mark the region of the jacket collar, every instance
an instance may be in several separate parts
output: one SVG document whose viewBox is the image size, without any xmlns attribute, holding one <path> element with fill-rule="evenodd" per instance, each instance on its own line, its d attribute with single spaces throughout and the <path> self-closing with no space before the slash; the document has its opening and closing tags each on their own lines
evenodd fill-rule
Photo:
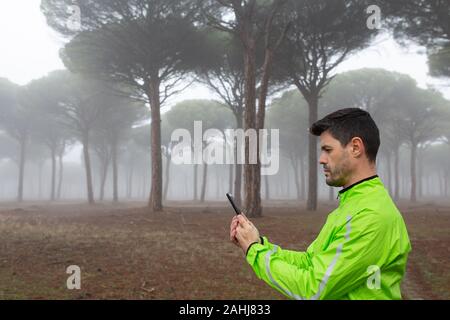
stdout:
<svg viewBox="0 0 450 320">
<path fill-rule="evenodd" d="M 378 175 L 374 175 L 361 180 L 360 180 L 345 188 L 339 191 L 338 196 L 338 197 L 342 203 L 344 200 L 349 198 L 352 194 L 357 194 L 362 193 L 367 190 L 365 190 L 367 186 L 373 186 L 379 184 L 383 185 L 382 184 L 381 180 L 380 180 Z"/>
</svg>

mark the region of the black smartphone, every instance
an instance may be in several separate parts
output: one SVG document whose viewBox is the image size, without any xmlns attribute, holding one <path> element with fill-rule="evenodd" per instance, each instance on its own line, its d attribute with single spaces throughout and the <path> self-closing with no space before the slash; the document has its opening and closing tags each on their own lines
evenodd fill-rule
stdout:
<svg viewBox="0 0 450 320">
<path fill-rule="evenodd" d="M 233 208 L 237 215 L 238 215 L 242 212 L 240 210 L 236 205 L 231 194 L 227 193 L 226 194 L 226 195 Z"/>
</svg>

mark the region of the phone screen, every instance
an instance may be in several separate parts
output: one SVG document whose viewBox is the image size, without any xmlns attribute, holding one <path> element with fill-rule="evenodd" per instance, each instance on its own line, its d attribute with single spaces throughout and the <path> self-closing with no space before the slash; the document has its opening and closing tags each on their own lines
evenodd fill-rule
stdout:
<svg viewBox="0 0 450 320">
<path fill-rule="evenodd" d="M 232 206 L 236 213 L 236 214 L 240 214 L 241 212 L 239 208 L 238 208 L 234 202 L 233 197 L 230 195 L 232 194 L 226 193 L 226 195 Z"/>
</svg>

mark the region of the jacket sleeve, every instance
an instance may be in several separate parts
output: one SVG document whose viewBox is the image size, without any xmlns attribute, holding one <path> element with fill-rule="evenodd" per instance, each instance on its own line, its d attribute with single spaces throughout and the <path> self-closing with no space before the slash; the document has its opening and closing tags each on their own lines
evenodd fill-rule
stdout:
<svg viewBox="0 0 450 320">
<path fill-rule="evenodd" d="M 279 258 L 283 260 L 289 264 L 305 269 L 311 267 L 311 254 L 309 250 L 313 245 L 312 243 L 306 252 L 289 250 L 285 249 L 278 248 L 278 253 Z M 267 246 L 271 251 L 275 246 L 266 238 L 268 237 L 263 237 L 263 244 Z"/>
<path fill-rule="evenodd" d="M 339 299 L 344 297 L 347 293 L 364 284 L 368 276 L 367 268 L 372 265 L 381 265 L 381 258 L 385 252 L 383 242 L 385 236 L 386 224 L 374 211 L 364 210 L 352 217 L 348 216 L 344 225 L 337 227 L 331 240 L 325 248 L 311 254 L 305 253 L 295 253 L 283 250 L 276 245 L 268 243 L 253 245 L 248 252 L 246 259 L 258 277 L 283 294 L 292 299 Z"/>
</svg>

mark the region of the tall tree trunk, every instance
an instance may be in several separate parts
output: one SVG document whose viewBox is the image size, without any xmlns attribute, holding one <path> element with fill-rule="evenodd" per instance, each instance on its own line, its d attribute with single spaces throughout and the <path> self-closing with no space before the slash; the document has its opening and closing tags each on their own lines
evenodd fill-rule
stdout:
<svg viewBox="0 0 450 320">
<path fill-rule="evenodd" d="M 410 201 L 415 203 L 416 199 L 416 164 L 417 148 L 417 144 L 413 142 L 412 141 L 411 148 L 411 163 L 410 167 L 411 171 L 411 188 Z"/>
<path fill-rule="evenodd" d="M 23 199 L 23 193 L 24 179 L 24 175 L 26 156 L 26 145 L 27 141 L 24 137 L 20 142 L 20 150 L 19 171 L 18 190 L 17 201 L 22 203 Z"/>
<path fill-rule="evenodd" d="M 154 75 L 150 81 L 149 90 L 149 95 L 151 111 L 151 140 L 152 172 L 152 179 L 149 203 L 149 207 L 155 212 L 162 210 L 162 166 L 161 143 L 161 126 L 160 103 L 160 83 L 158 75 Z"/>
<path fill-rule="evenodd" d="M 238 151 L 237 140 L 235 140 L 234 142 L 233 140 L 234 148 L 235 173 L 234 188 L 234 198 L 235 202 L 238 207 L 241 207 L 242 201 L 242 195 L 241 197 L 242 189 L 241 190 L 242 182 L 242 175 L 243 165 L 238 163 L 237 153 Z M 244 126 L 243 122 L 243 118 L 241 114 L 235 114 L 237 126 L 238 129 L 242 129 Z"/>
<path fill-rule="evenodd" d="M 203 165 L 203 172 L 202 185 L 201 196 L 200 201 L 203 202 L 205 201 L 206 186 L 207 182 L 207 174 L 208 166 L 205 162 Z"/>
<path fill-rule="evenodd" d="M 145 174 L 143 175 L 142 188 L 142 192 L 143 192 L 141 196 L 142 198 L 146 198 L 145 197 L 147 193 L 147 175 Z M 145 169 L 144 170 L 145 172 Z"/>
<path fill-rule="evenodd" d="M 63 155 L 61 152 L 58 156 L 59 168 L 58 180 L 57 193 L 57 198 L 58 200 L 61 199 L 61 192 L 63 177 Z"/>
<path fill-rule="evenodd" d="M 130 197 L 130 171 L 128 167 L 126 171 L 125 184 L 125 196 L 128 200 Z"/>
<path fill-rule="evenodd" d="M 445 184 L 444 197 L 447 197 L 448 195 L 448 189 L 449 175 L 449 171 L 447 170 L 445 170 L 445 180 L 444 178 Z"/>
<path fill-rule="evenodd" d="M 194 189 L 193 200 L 196 201 L 198 200 L 198 164 L 194 164 Z"/>
<path fill-rule="evenodd" d="M 114 202 L 118 202 L 118 165 L 117 156 L 118 158 L 117 149 L 117 141 L 114 141 L 111 146 L 112 170 L 113 168 L 113 200 Z"/>
<path fill-rule="evenodd" d="M 221 174 L 217 167 L 216 169 L 215 172 L 215 176 L 216 184 L 215 182 L 216 190 L 215 197 L 216 199 L 220 199 L 221 189 L 222 180 L 220 176 Z"/>
<path fill-rule="evenodd" d="M 408 183 L 406 175 L 403 175 L 402 180 L 400 196 L 402 196 L 402 190 L 405 190 L 403 191 L 405 195 L 405 197 L 407 193 L 406 189 L 407 191 L 407 183 Z"/>
<path fill-rule="evenodd" d="M 388 189 L 390 194 L 392 194 L 392 178 L 391 161 L 391 152 L 388 152 L 386 156 L 387 171 L 388 179 Z"/>
<path fill-rule="evenodd" d="M 235 165 L 233 164 L 231 164 L 227 167 L 229 167 L 229 176 L 228 189 L 228 193 L 233 194 L 233 183 L 234 167 Z"/>
<path fill-rule="evenodd" d="M 83 146 L 83 151 L 85 167 L 86 178 L 87 190 L 88 203 L 90 204 L 94 204 L 94 197 L 92 179 L 91 165 L 90 161 L 89 148 L 89 138 L 88 133 L 85 133 L 85 134 L 82 140 Z"/>
<path fill-rule="evenodd" d="M 51 189 L 50 200 L 53 201 L 55 200 L 56 188 L 56 152 L 55 147 L 52 147 L 51 150 L 51 158 L 52 166 L 51 171 L 52 169 L 51 176 Z"/>
<path fill-rule="evenodd" d="M 258 104 L 257 116 L 256 120 L 257 140 L 257 163 L 253 167 L 254 172 L 253 175 L 253 184 L 252 188 L 253 198 L 253 210 L 252 215 L 257 217 L 262 216 L 261 195 L 261 163 L 259 145 L 260 147 L 260 136 L 259 134 L 260 130 L 264 128 L 266 103 L 268 92 L 272 61 L 273 61 L 273 52 L 271 49 L 267 48 L 265 52 L 265 58 L 263 66 L 263 71 L 261 80 L 261 84 L 259 89 Z"/>
<path fill-rule="evenodd" d="M 317 161 L 317 137 L 309 133 L 309 166 L 308 189 L 307 210 L 314 211 L 317 209 L 317 197 L 318 187 L 317 182 L 318 178 Z M 309 109 L 309 125 L 312 126 L 312 124 L 318 120 L 318 98 L 317 94 L 311 94 L 311 96 L 307 98 Z"/>
<path fill-rule="evenodd" d="M 42 199 L 42 179 L 43 163 L 40 161 L 39 160 L 38 167 L 38 199 Z"/>
<path fill-rule="evenodd" d="M 330 202 L 334 201 L 334 187 L 330 186 L 329 189 L 329 200 Z"/>
<path fill-rule="evenodd" d="M 100 181 L 100 185 L 99 200 L 102 201 L 104 200 L 104 193 L 106 180 L 107 176 L 108 166 L 108 162 L 104 159 L 103 158 L 102 164 Z"/>
<path fill-rule="evenodd" d="M 134 167 L 135 166 L 131 165 L 128 171 L 127 182 L 128 187 L 127 194 L 127 198 L 130 199 L 132 198 L 133 194 L 133 183 Z"/>
<path fill-rule="evenodd" d="M 295 157 L 291 156 L 289 157 L 294 173 L 294 177 L 296 189 L 296 199 L 299 200 L 301 196 L 300 184 L 299 177 L 297 162 L 297 160 Z"/>
<path fill-rule="evenodd" d="M 422 181 L 423 171 L 423 166 L 422 155 L 421 157 L 422 152 L 419 150 L 418 149 L 419 154 L 417 158 L 417 164 L 418 172 L 417 177 L 418 197 L 419 199 L 423 197 L 423 185 Z"/>
<path fill-rule="evenodd" d="M 252 130 L 256 129 L 256 48 L 256 43 L 254 39 L 249 39 L 247 34 L 247 39 L 243 40 L 246 45 L 244 57 L 244 62 L 245 68 L 244 72 L 245 82 L 245 95 L 244 99 L 245 109 L 244 115 L 245 131 L 250 129 Z M 250 150 L 249 139 L 245 139 L 245 146 L 244 183 L 244 195 L 245 213 L 250 217 L 254 217 L 258 210 L 255 206 L 257 199 L 253 199 L 255 181 L 253 176 L 255 172 L 254 168 L 255 164 L 250 164 Z"/>
<path fill-rule="evenodd" d="M 291 176 L 289 172 L 289 170 L 287 167 L 285 170 L 286 177 L 287 175 L 286 180 L 286 184 L 285 182 L 286 189 L 285 194 L 288 195 L 288 199 L 291 193 Z"/>
<path fill-rule="evenodd" d="M 167 196 L 170 179 L 170 169 L 171 159 L 170 155 L 167 155 L 166 158 L 166 163 L 165 178 L 164 191 L 164 195 L 163 196 L 165 202 L 167 200 Z"/>
<path fill-rule="evenodd" d="M 398 201 L 399 199 L 400 182 L 399 173 L 399 152 L 400 146 L 398 146 L 395 148 L 394 155 L 394 167 L 395 181 L 394 200 Z"/>
<path fill-rule="evenodd" d="M 302 155 L 300 158 L 300 168 L 301 186 L 301 200 L 303 200 L 305 199 L 306 189 L 306 185 L 305 180 L 306 182 L 305 171 L 305 167 L 304 158 Z"/>
<path fill-rule="evenodd" d="M 270 200 L 271 196 L 270 195 L 270 187 L 269 182 L 268 175 L 266 175 L 264 176 L 265 186 L 265 198 L 266 200 Z"/>
</svg>

